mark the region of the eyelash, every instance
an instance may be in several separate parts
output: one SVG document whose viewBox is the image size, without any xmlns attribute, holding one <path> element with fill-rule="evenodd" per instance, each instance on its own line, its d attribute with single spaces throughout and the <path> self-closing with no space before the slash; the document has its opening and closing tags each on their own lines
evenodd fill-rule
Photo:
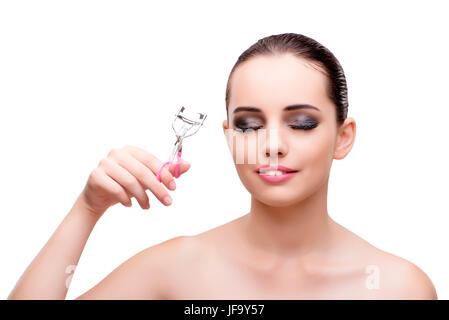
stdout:
<svg viewBox="0 0 449 320">
<path fill-rule="evenodd" d="M 254 127 L 245 127 L 245 128 L 237 126 L 237 131 L 244 133 L 246 133 L 244 132 L 251 129 L 252 130 L 257 130 L 261 128 L 262 128 L 262 126 Z"/>
<path fill-rule="evenodd" d="M 308 131 L 306 130 L 311 130 L 318 126 L 318 122 L 314 122 L 310 124 L 300 125 L 290 125 L 290 127 L 296 130 L 303 130 Z M 248 130 L 252 129 L 253 130 L 257 130 L 263 127 L 264 126 L 250 127 L 243 128 L 237 126 L 237 130 L 243 133 L 244 133 Z"/>
<path fill-rule="evenodd" d="M 303 125 L 295 126 L 297 125 L 292 125 L 289 127 L 293 127 L 291 128 L 296 129 L 309 130 L 313 129 L 318 126 L 318 123 L 316 122 L 312 122 L 314 123 L 308 123 Z"/>
</svg>

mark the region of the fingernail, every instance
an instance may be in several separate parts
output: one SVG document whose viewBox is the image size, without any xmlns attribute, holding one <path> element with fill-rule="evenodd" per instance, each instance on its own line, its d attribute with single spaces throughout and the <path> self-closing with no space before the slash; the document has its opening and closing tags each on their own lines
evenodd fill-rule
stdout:
<svg viewBox="0 0 449 320">
<path fill-rule="evenodd" d="M 174 180 L 173 180 L 168 184 L 170 185 L 168 185 L 170 189 L 175 190 L 176 188 L 176 184 Z"/>
<path fill-rule="evenodd" d="M 164 204 L 166 205 L 170 205 L 172 202 L 172 198 L 168 195 L 164 197 L 163 200 Z"/>
</svg>

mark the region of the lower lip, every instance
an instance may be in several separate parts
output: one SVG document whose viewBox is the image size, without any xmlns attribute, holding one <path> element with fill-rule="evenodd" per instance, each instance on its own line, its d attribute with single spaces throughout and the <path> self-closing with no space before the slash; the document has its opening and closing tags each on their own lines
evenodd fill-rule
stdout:
<svg viewBox="0 0 449 320">
<path fill-rule="evenodd" d="M 290 178 L 295 174 L 298 172 L 296 171 L 297 172 L 293 172 L 285 173 L 281 175 L 269 176 L 271 175 L 262 175 L 258 173 L 257 173 L 259 177 L 268 182 L 279 182 L 284 181 Z"/>
</svg>

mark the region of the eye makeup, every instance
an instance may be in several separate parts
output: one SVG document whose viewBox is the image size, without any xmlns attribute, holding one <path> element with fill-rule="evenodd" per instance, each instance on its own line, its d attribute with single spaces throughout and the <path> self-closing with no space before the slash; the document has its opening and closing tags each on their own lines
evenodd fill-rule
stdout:
<svg viewBox="0 0 449 320">
<path fill-rule="evenodd" d="M 234 120 L 234 127 L 236 127 L 236 130 L 243 133 L 247 131 L 248 130 L 257 130 L 264 126 L 262 125 L 264 124 L 263 120 L 257 117 L 253 116 L 239 116 L 241 117 L 236 117 Z"/>
<path fill-rule="evenodd" d="M 309 130 L 313 129 L 318 126 L 319 122 L 314 117 L 303 115 L 299 115 L 295 120 L 291 122 L 289 122 L 289 126 L 295 129 Z"/>
<path fill-rule="evenodd" d="M 237 131 L 244 133 L 248 130 L 258 130 L 264 126 L 264 120 L 258 117 L 254 116 L 240 116 L 235 118 L 233 124 Z M 295 116 L 289 117 L 287 123 L 290 128 L 297 130 L 311 130 L 315 128 L 319 125 L 319 121 L 314 117 L 307 115 L 301 114 Z"/>
</svg>

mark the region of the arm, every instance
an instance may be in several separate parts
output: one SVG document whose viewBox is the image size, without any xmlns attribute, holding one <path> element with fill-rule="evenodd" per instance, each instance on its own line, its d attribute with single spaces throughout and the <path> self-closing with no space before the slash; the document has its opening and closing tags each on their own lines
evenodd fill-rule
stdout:
<svg viewBox="0 0 449 320">
<path fill-rule="evenodd" d="M 86 206 L 81 193 L 71 209 L 51 237 L 30 264 L 16 284 L 14 288 L 7 299 L 65 299 L 68 289 L 66 285 L 66 281 L 70 274 L 70 271 L 66 272 L 70 266 L 76 266 L 89 236 L 100 216 L 101 215 L 91 214 Z"/>
<path fill-rule="evenodd" d="M 109 153 L 90 174 L 86 185 L 70 211 L 46 244 L 25 271 L 10 294 L 8 299 L 65 299 L 68 289 L 67 281 L 70 273 L 77 264 L 89 236 L 97 221 L 109 207 L 119 202 L 128 207 L 132 206 L 131 197 L 135 197 L 143 209 L 149 209 L 149 200 L 145 190 L 149 189 L 160 201 L 170 196 L 164 186 L 172 190 L 176 188 L 169 183 L 174 181 L 172 172 L 176 166 L 161 171 L 161 183 L 154 174 L 162 164 L 158 158 L 144 150 L 133 146 L 126 146 L 119 149 L 112 149 Z M 123 269 L 133 270 L 132 275 L 138 271 L 145 271 L 130 268 L 141 263 L 143 255 L 139 255 L 117 270 L 105 283 L 109 283 L 117 278 L 127 277 L 132 282 L 128 272 L 121 273 Z M 184 174 L 191 166 L 188 162 L 183 161 L 180 166 L 180 175 Z M 167 207 L 171 203 L 164 203 Z M 130 290 L 129 294 L 134 295 Z M 100 290 L 101 294 L 105 293 Z"/>
</svg>

